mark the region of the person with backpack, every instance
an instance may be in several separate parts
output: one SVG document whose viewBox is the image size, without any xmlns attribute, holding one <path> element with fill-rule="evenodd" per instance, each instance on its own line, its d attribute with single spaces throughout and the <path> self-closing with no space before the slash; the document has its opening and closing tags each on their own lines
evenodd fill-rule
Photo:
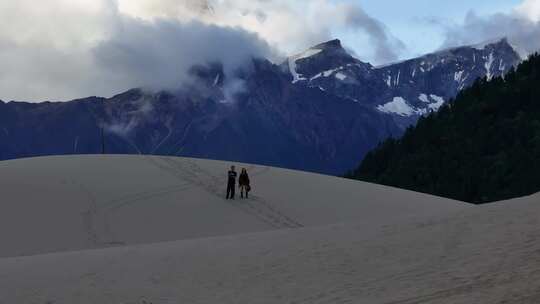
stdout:
<svg viewBox="0 0 540 304">
<path fill-rule="evenodd" d="M 237 174 L 235 170 L 235 166 L 231 166 L 231 170 L 229 172 L 228 170 L 228 175 L 227 190 L 226 199 L 230 199 L 234 200 L 235 192 L 235 187 Z"/>
<path fill-rule="evenodd" d="M 244 192 L 245 194 L 245 198 L 248 198 L 248 194 L 251 189 L 250 184 L 249 176 L 246 169 L 244 168 L 243 168 L 239 177 L 239 186 L 241 194 L 241 198 L 244 198 Z"/>
</svg>

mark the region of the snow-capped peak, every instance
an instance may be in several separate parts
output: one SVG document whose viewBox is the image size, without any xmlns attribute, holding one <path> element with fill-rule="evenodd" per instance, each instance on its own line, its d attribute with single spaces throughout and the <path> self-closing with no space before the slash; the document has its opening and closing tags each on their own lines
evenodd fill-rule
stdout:
<svg viewBox="0 0 540 304">
<path fill-rule="evenodd" d="M 288 57 L 286 62 L 284 64 L 288 69 L 293 78 L 292 82 L 294 83 L 319 77 L 326 74 L 331 71 L 343 70 L 345 67 L 362 63 L 350 55 L 342 46 L 340 40 L 335 39 L 314 46 L 301 53 Z M 337 79 L 344 79 L 343 75 L 340 74 Z"/>
</svg>

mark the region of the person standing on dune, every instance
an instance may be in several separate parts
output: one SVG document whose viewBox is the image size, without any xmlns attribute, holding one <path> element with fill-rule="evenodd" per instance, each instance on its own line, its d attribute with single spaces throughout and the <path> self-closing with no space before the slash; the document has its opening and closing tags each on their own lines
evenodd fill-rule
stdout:
<svg viewBox="0 0 540 304">
<path fill-rule="evenodd" d="M 250 190 L 250 182 L 248 174 L 246 169 L 244 168 L 243 168 L 240 175 L 238 180 L 239 184 L 240 191 L 241 195 L 241 198 L 244 198 L 244 192 L 245 194 L 245 198 L 248 198 L 248 193 Z"/>
<path fill-rule="evenodd" d="M 237 174 L 235 170 L 235 166 L 231 166 L 231 170 L 228 172 L 228 176 L 227 191 L 226 199 L 230 199 L 229 198 L 234 200 L 235 192 L 235 187 Z"/>
</svg>

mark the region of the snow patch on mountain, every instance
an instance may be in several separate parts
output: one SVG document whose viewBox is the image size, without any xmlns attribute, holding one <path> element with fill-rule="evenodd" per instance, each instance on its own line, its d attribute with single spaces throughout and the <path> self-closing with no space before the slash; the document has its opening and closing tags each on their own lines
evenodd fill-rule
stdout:
<svg viewBox="0 0 540 304">
<path fill-rule="evenodd" d="M 392 87 L 391 79 L 392 79 L 391 75 L 388 75 L 386 81 L 385 81 L 388 87 Z"/>
<path fill-rule="evenodd" d="M 421 72 L 425 73 L 426 72 L 430 72 L 436 66 L 431 62 L 422 61 L 420 64 L 420 68 Z"/>
<path fill-rule="evenodd" d="M 335 72 L 345 69 L 342 66 L 337 68 L 325 71 L 322 72 L 317 74 L 310 78 L 310 81 L 312 81 L 318 78 L 323 77 L 328 77 L 335 73 Z"/>
<path fill-rule="evenodd" d="M 459 83 L 461 82 L 464 71 L 462 69 L 461 71 L 455 72 L 454 75 L 454 80 Z"/>
<path fill-rule="evenodd" d="M 410 105 L 409 104 L 403 97 L 394 97 L 392 101 L 387 103 L 383 105 L 380 105 L 376 108 L 381 112 L 386 113 L 391 114 L 389 113 L 396 114 L 402 116 L 411 116 L 417 113 L 417 109 L 416 109 Z"/>
<path fill-rule="evenodd" d="M 426 103 L 430 103 L 430 99 L 429 101 L 427 94 L 423 93 L 419 95 L 418 99 L 423 102 Z"/>
<path fill-rule="evenodd" d="M 288 58 L 289 71 L 293 77 L 293 81 L 291 82 L 295 83 L 302 80 L 307 80 L 302 75 L 297 72 L 297 62 L 298 60 L 308 58 L 320 53 L 323 50 L 319 49 L 309 49 L 304 52 Z"/>
<path fill-rule="evenodd" d="M 428 95 L 424 93 L 421 93 L 418 98 L 422 102 L 427 104 L 426 107 L 421 107 L 417 108 L 408 103 L 403 97 L 394 97 L 392 101 L 377 107 L 378 111 L 389 114 L 396 114 L 405 117 L 409 117 L 415 115 L 425 115 L 429 113 L 434 111 L 438 111 L 445 102 L 444 98 L 440 96 L 433 94 Z"/>
<path fill-rule="evenodd" d="M 220 75 L 218 74 L 217 74 L 214 80 L 213 85 L 214 87 L 218 85 L 220 79 Z"/>
<path fill-rule="evenodd" d="M 493 78 L 493 73 L 492 75 L 491 68 L 492 66 L 494 61 L 494 57 L 493 52 L 491 52 L 484 66 L 485 66 L 487 79 L 490 80 Z"/>
<path fill-rule="evenodd" d="M 499 71 L 503 72 L 504 71 L 506 70 L 506 66 L 503 60 L 501 59 L 499 59 Z"/>
<path fill-rule="evenodd" d="M 339 72 L 335 74 L 335 77 L 340 80 L 342 81 L 346 79 L 347 77 L 347 75 L 341 72 Z"/>
<path fill-rule="evenodd" d="M 292 57 L 288 59 L 289 70 L 292 76 L 293 76 L 293 80 L 292 83 L 295 83 L 301 80 L 302 79 L 296 70 L 296 60 Z"/>
<path fill-rule="evenodd" d="M 430 96 L 433 101 L 434 99 L 435 103 L 428 104 L 429 109 L 433 110 L 434 111 L 438 111 L 440 107 L 444 104 L 445 100 L 442 97 L 432 94 Z"/>
</svg>

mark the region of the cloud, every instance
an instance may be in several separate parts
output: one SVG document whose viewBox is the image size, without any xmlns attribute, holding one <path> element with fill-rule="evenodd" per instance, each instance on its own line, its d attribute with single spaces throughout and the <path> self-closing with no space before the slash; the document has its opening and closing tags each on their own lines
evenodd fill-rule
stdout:
<svg viewBox="0 0 540 304">
<path fill-rule="evenodd" d="M 530 20 L 534 22 L 536 22 L 540 21 L 540 0 L 526 0 L 516 8 L 516 12 L 522 16 L 524 16 Z"/>
<path fill-rule="evenodd" d="M 539 20 L 540 14 L 540 1 L 536 0 L 525 1 L 510 13 L 500 13 L 487 16 L 480 16 L 471 10 L 465 17 L 463 24 L 445 25 L 438 24 L 443 27 L 446 37 L 443 47 L 471 44 L 498 38 L 507 37 L 511 43 L 515 46 L 522 56 L 526 56 L 534 52 L 540 51 L 540 24 Z"/>
<path fill-rule="evenodd" d="M 384 62 L 397 59 L 404 46 L 402 42 L 390 34 L 383 24 L 370 16 L 357 4 L 351 2 L 342 2 L 327 0 L 293 1 L 287 0 L 189 0 L 185 1 L 161 0 L 120 0 L 120 6 L 126 14 L 149 20 L 166 17 L 182 20 L 197 19 L 210 24 L 240 27 L 257 34 L 263 39 L 275 46 L 284 54 L 292 54 L 302 51 L 310 46 L 335 38 L 338 33 L 345 31 L 358 33 L 367 35 L 369 42 L 374 45 L 375 60 Z"/>
<path fill-rule="evenodd" d="M 269 45 L 257 36 L 242 29 L 205 24 L 195 20 L 183 23 L 169 19 L 157 19 L 150 22 L 128 17 L 121 17 L 108 39 L 100 43 L 92 50 L 96 62 L 100 68 L 108 73 L 110 78 L 115 78 L 115 84 L 120 87 L 147 87 L 153 89 L 175 89 L 183 82 L 187 80 L 187 73 L 193 65 L 218 62 L 223 64 L 225 75 L 232 76 L 237 68 L 248 68 L 252 61 L 253 57 L 271 58 L 274 53 Z"/>
<path fill-rule="evenodd" d="M 3 24 L 0 30 L 0 65 L 2 69 L 0 76 L 0 98 L 19 99 L 53 99 L 57 97 L 77 96 L 81 92 L 89 93 L 84 89 L 92 82 L 96 91 L 101 91 L 100 84 L 96 81 L 98 76 L 92 65 L 89 49 L 100 39 L 104 37 L 108 19 L 103 1 L 81 0 L 76 1 L 60 0 L 52 0 L 42 7 L 36 5 L 35 1 L 25 0 L 17 1 L 0 1 L 0 18 Z"/>
<path fill-rule="evenodd" d="M 366 35 L 370 43 L 366 50 L 371 50 L 377 61 L 395 60 L 404 44 L 390 35 L 382 24 L 365 13 L 359 5 L 329 0 L 296 1 L 284 0 L 50 0 L 38 3 L 32 0 L 13 1 L 0 1 L 0 18 L 3 22 L 0 28 L 0 98 L 7 100 L 65 100 L 92 95 L 109 96 L 134 87 L 171 88 L 185 80 L 187 71 L 193 65 L 217 61 L 222 62 L 227 74 L 236 68 L 247 68 L 252 57 L 266 57 L 278 63 L 287 54 L 292 54 L 329 39 L 344 31 Z M 234 79 L 224 84 L 232 86 L 229 91 L 236 92 L 241 86 Z"/>
<path fill-rule="evenodd" d="M 405 48 L 404 43 L 398 39 L 390 35 L 385 27 L 382 23 L 366 14 L 361 8 L 354 5 L 347 5 L 343 4 L 337 12 L 337 17 L 341 16 L 344 27 L 348 27 L 353 29 L 365 31 L 368 35 L 368 39 L 374 46 L 375 61 L 379 63 L 386 63 L 398 59 L 400 54 Z"/>
<path fill-rule="evenodd" d="M 275 57 L 276 51 L 255 34 L 239 27 L 220 26 L 201 22 L 195 19 L 185 20 L 158 18 L 147 20 L 129 16 L 121 12 L 115 1 L 107 0 L 49 0 L 46 5 L 36 5 L 33 0 L 0 2 L 0 19 L 7 23 L 0 29 L 0 98 L 7 99 L 38 101 L 45 100 L 63 100 L 94 95 L 109 96 L 134 87 L 147 87 L 157 89 L 172 89 L 186 79 L 189 68 L 194 65 L 212 62 L 222 62 L 226 73 L 249 65 L 253 57 Z"/>
</svg>

